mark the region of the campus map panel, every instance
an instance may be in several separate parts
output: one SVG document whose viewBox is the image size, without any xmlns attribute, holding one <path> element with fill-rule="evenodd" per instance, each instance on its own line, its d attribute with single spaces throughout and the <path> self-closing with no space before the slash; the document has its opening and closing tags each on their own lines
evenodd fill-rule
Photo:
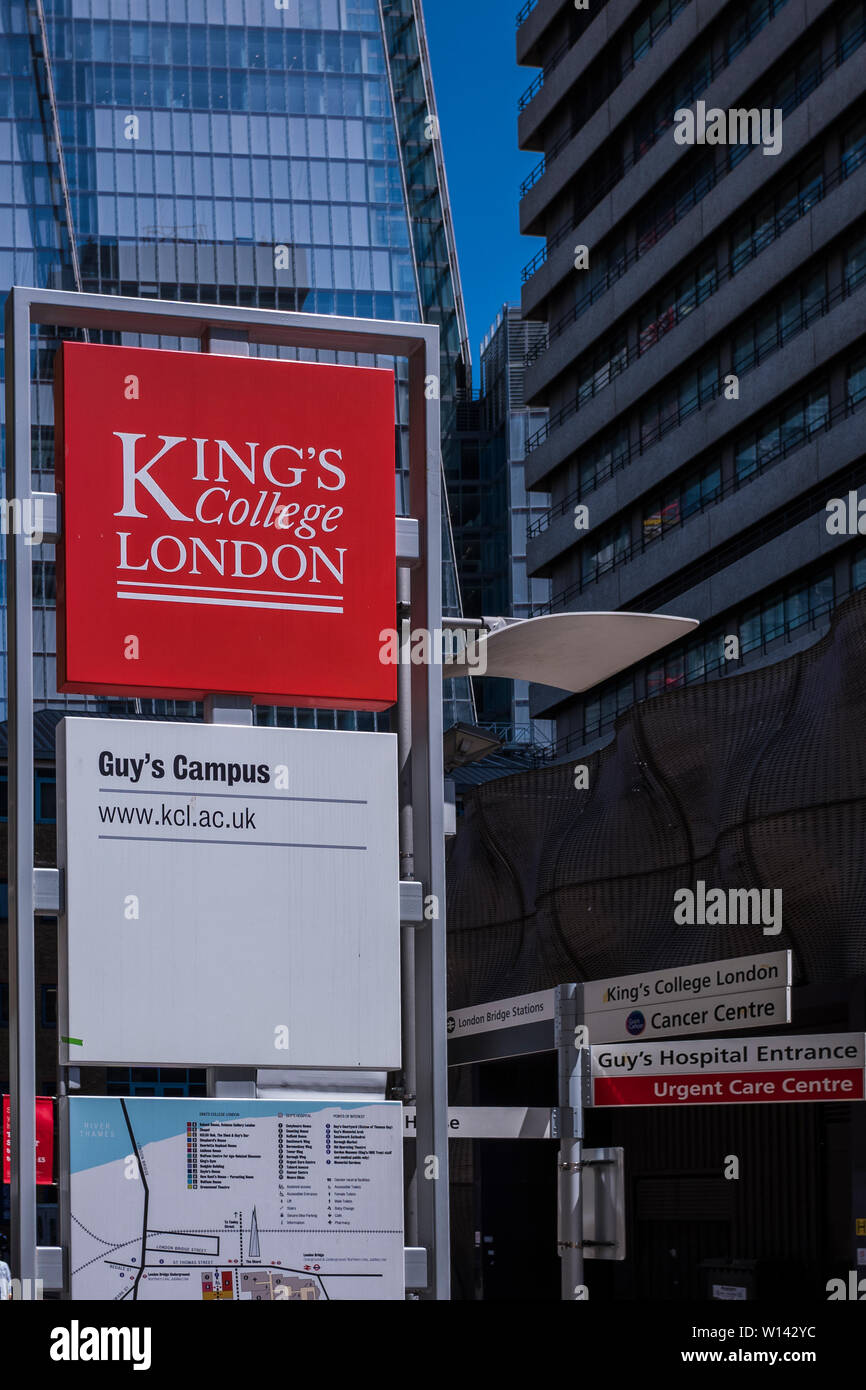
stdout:
<svg viewBox="0 0 866 1390">
<path fill-rule="evenodd" d="M 316 1102 L 133 1097 L 72 1097 L 69 1101 L 70 1155 L 70 1243 L 73 1298 L 121 1301 L 183 1300 L 258 1301 L 393 1300 L 404 1298 L 402 1143 L 402 1108 L 398 1102 Z"/>
</svg>

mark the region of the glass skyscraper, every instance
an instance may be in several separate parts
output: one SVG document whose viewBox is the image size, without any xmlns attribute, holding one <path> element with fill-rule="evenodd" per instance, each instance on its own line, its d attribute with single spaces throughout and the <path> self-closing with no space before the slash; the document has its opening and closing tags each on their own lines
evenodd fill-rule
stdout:
<svg viewBox="0 0 866 1390">
<path fill-rule="evenodd" d="M 14 283 L 88 291 L 438 323 L 442 340 L 443 455 L 451 449 L 455 399 L 469 369 L 467 335 L 419 0 L 30 0 L 4 0 L 0 13 L 0 76 L 6 96 L 0 107 L 0 295 Z M 54 563 L 49 546 L 36 563 L 36 703 L 97 710 L 124 704 L 85 696 L 58 697 L 55 688 Z M 53 359 L 59 333 L 43 328 L 33 338 L 34 487 L 53 489 Z M 397 362 L 397 510 L 405 514 L 406 363 Z M 355 717 L 328 711 L 259 711 L 259 718 L 345 728 Z M 459 612 L 459 595 L 446 502 L 443 583 L 446 611 Z M 447 693 L 446 723 L 473 717 L 467 681 Z M 192 713 L 191 705 L 144 702 L 145 712 Z M 164 346 L 197 347 L 197 343 L 162 338 Z M 375 715 L 359 716 L 361 727 L 373 727 Z M 124 334 L 122 342 L 156 342 Z"/>
<path fill-rule="evenodd" d="M 547 337 L 546 324 L 522 319 L 518 306 L 505 304 L 480 347 L 480 387 L 462 400 L 458 410 L 459 454 L 449 456 L 449 482 L 455 543 L 463 597 L 469 613 L 531 618 L 533 607 L 549 599 L 549 581 L 526 577 L 526 530 L 549 506 L 547 495 L 526 490 L 524 475 L 525 440 L 546 422 L 548 412 L 527 407 L 523 387 L 526 355 Z M 510 755 L 532 749 L 540 752 L 550 746 L 552 730 L 547 722 L 531 720 L 529 709 L 529 682 L 487 678 L 476 692 L 478 722 L 497 735 Z"/>
</svg>

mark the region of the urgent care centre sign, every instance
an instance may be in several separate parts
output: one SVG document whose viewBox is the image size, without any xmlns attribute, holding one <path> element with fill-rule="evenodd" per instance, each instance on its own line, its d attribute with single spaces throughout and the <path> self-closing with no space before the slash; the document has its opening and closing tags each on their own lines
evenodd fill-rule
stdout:
<svg viewBox="0 0 866 1390">
<path fill-rule="evenodd" d="M 56 384 L 57 490 L 62 498 L 62 541 L 58 548 L 58 689 L 201 699 L 208 691 L 245 695 L 260 703 L 380 710 L 396 700 L 396 666 L 380 662 L 379 632 L 395 623 L 395 507 L 394 382 L 393 371 L 197 353 L 64 342 L 59 354 Z"/>
</svg>

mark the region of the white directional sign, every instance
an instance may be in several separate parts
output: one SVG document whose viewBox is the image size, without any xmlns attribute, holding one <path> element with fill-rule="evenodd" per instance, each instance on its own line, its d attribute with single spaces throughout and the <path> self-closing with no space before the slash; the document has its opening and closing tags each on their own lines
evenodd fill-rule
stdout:
<svg viewBox="0 0 866 1390">
<path fill-rule="evenodd" d="M 398 1068 L 400 1063 L 399 912 L 396 739 L 384 734 L 71 718 L 60 722 L 58 734 L 58 859 L 65 876 L 65 912 L 61 922 L 61 1062 L 74 1063 Z"/>
<path fill-rule="evenodd" d="M 458 1038 L 501 1030 L 524 1024 L 552 1020 L 554 1016 L 554 991 L 551 989 L 530 994 L 508 998 L 470 1008 L 450 1011 L 447 1020 L 448 1038 Z"/>
<path fill-rule="evenodd" d="M 864 1033 L 847 1033 L 826 1035 L 786 1035 L 767 1037 L 682 1039 L 674 1042 L 591 1046 L 592 1103 L 597 1106 L 623 1106 L 767 1103 L 810 1101 L 848 1101 L 864 1099 Z"/>
<path fill-rule="evenodd" d="M 449 1138 L 487 1139 L 550 1139 L 554 1133 L 551 1123 L 551 1111 L 549 1107 L 453 1107 L 449 1108 Z M 416 1138 L 416 1111 L 414 1106 L 408 1106 L 403 1109 L 404 1137 L 408 1139 Z"/>
<path fill-rule="evenodd" d="M 346 1102 L 74 1097 L 69 1100 L 70 1164 L 70 1259 L 72 1300 L 143 1301 L 308 1301 L 401 1299 L 404 1294 L 401 1107 L 395 1102 Z"/>
<path fill-rule="evenodd" d="M 553 988 L 524 995 L 506 998 L 467 1008 L 449 1011 L 446 1022 L 448 1041 L 449 1064 L 476 1062 L 549 1050 L 553 1045 L 555 994 Z"/>
<path fill-rule="evenodd" d="M 576 1002 L 577 1018 L 587 1027 L 589 1044 L 641 1038 L 657 1038 L 779 1025 L 791 1021 L 791 953 L 784 950 L 581 983 L 577 988 Z M 549 989 L 450 1011 L 447 1020 L 450 1064 L 470 1063 L 553 1049 L 554 1045 L 555 991 Z"/>
<path fill-rule="evenodd" d="M 785 950 L 583 983 L 583 1017 L 591 1044 L 639 1038 L 645 1039 L 779 1025 L 791 1020 L 791 952 Z"/>
</svg>

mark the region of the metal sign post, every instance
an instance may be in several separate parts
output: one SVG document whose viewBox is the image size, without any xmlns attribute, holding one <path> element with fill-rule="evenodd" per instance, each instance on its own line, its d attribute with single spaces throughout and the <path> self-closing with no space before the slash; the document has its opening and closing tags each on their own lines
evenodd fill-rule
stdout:
<svg viewBox="0 0 866 1390">
<path fill-rule="evenodd" d="M 555 993 L 555 1040 L 557 1049 L 560 1144 L 558 1159 L 558 1188 L 559 1210 L 558 1250 L 561 1260 L 561 1297 L 564 1302 L 586 1298 L 584 1280 L 583 1198 L 583 1165 L 584 1109 L 588 1071 L 588 1051 L 579 1035 L 578 987 L 575 983 L 557 986 Z"/>
<path fill-rule="evenodd" d="M 14 1276 L 23 1280 L 36 1279 L 35 1036 L 34 835 L 32 557 L 32 549 L 14 529 L 7 535 L 8 729 L 8 913 L 10 992 L 11 1257 Z M 5 312 L 6 371 L 6 495 L 9 502 L 31 498 L 30 360 L 30 312 L 26 298 L 13 289 L 7 300 Z"/>
<path fill-rule="evenodd" d="M 420 543 L 410 560 L 410 598 L 412 625 L 433 632 L 441 628 L 441 477 L 439 399 L 439 330 L 436 326 L 14 287 L 6 301 L 7 497 L 23 503 L 31 498 L 30 334 L 33 324 L 200 339 L 203 349 L 235 332 L 256 344 L 404 357 L 408 360 L 410 508 Z M 414 880 L 436 910 L 417 921 L 413 972 L 403 987 L 414 988 L 414 1009 L 405 1009 L 414 1035 L 404 1039 L 404 1057 L 415 1057 L 417 1073 L 417 1240 L 428 1253 L 429 1282 L 421 1297 L 449 1298 L 448 1141 L 446 1018 L 445 890 L 441 666 L 434 661 L 411 669 L 411 831 L 404 832 L 400 848 L 405 861 L 414 862 Z M 9 535 L 9 883 L 11 1103 L 13 1260 L 18 1278 L 36 1277 L 34 873 L 33 802 L 32 553 L 22 534 Z M 43 497 L 46 539 L 52 540 L 60 526 L 54 494 Z"/>
</svg>

